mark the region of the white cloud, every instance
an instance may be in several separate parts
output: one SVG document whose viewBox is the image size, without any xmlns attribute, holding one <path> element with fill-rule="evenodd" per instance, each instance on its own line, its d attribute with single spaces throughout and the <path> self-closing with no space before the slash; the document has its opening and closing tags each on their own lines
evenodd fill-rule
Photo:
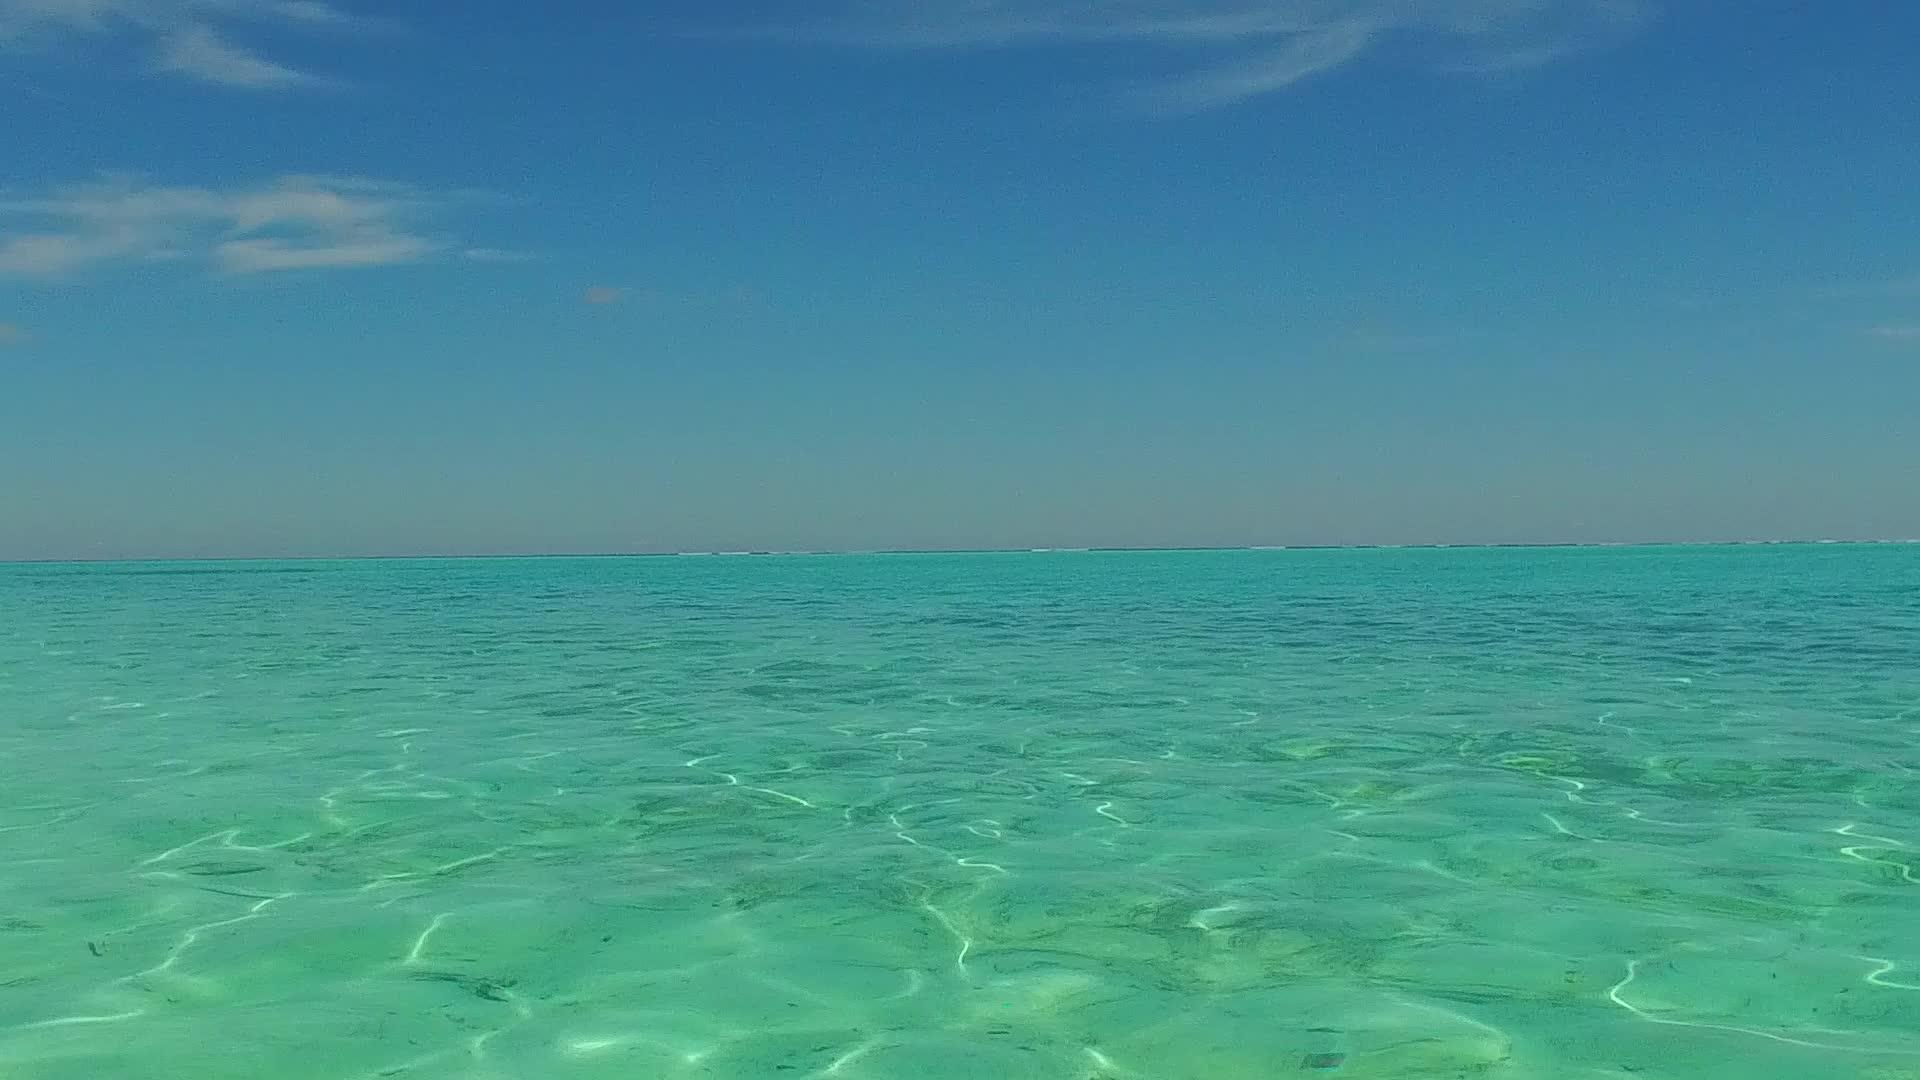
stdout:
<svg viewBox="0 0 1920 1080">
<path fill-rule="evenodd" d="M 474 247 L 463 250 L 460 257 L 468 261 L 486 263 L 514 263 L 532 261 L 537 257 L 531 253 L 488 247 Z"/>
<path fill-rule="evenodd" d="M 1441 66 L 1454 70 L 1492 72 L 1539 66 L 1580 50 L 1617 40 L 1648 22 L 1654 12 L 1651 0 L 925 0 L 910 5 L 893 0 L 845 0 L 838 16 L 805 32 L 809 38 L 863 45 L 906 48 L 1047 46 L 1068 44 L 1149 45 L 1178 49 L 1189 65 L 1147 90 L 1147 101 L 1163 107 L 1198 109 L 1227 105 L 1277 91 L 1301 80 L 1339 68 L 1389 40 L 1407 40 L 1443 50 Z"/>
<path fill-rule="evenodd" d="M 231 87 L 269 89 L 318 84 L 328 81 L 257 53 L 235 40 L 235 34 L 260 25 L 280 32 L 354 28 L 372 24 L 322 0 L 0 0 L 0 46 L 50 46 L 85 38 L 128 43 L 147 56 L 154 71 Z"/>
<path fill-rule="evenodd" d="M 1920 276 L 1911 276 L 1874 280 L 1857 280 L 1825 284 L 1809 289 L 1809 294 L 1820 299 L 1835 300 L 1893 296 L 1920 296 Z"/>
<path fill-rule="evenodd" d="M 0 199 L 0 274 L 57 277 L 96 267 L 178 259 L 196 261 L 237 275 L 303 269 L 372 267 L 417 261 L 439 253 L 446 246 L 418 230 L 418 221 L 447 201 L 404 185 L 350 178 L 287 176 L 256 187 L 220 188 L 155 186 L 124 177 L 58 188 L 34 199 Z"/>
<path fill-rule="evenodd" d="M 1171 82 L 1148 93 L 1149 101 L 1176 109 L 1202 109 L 1231 104 L 1286 88 L 1301 80 L 1338 67 L 1359 56 L 1369 46 L 1374 32 L 1362 24 L 1349 24 L 1293 35 L 1281 46 L 1236 63 L 1225 65 Z"/>
<path fill-rule="evenodd" d="M 21 327 L 16 324 L 5 322 L 0 322 L 0 347 L 24 343 L 30 337 Z"/>
<path fill-rule="evenodd" d="M 313 76 L 265 59 L 229 44 L 210 27 L 193 26 L 165 35 L 160 43 L 159 65 L 162 70 L 229 86 L 256 88 L 286 86 L 315 81 Z"/>
<path fill-rule="evenodd" d="M 433 251 L 432 245 L 423 238 L 403 235 L 375 236 L 344 238 L 325 244 L 304 244 L 276 239 L 253 239 L 226 241 L 216 246 L 214 254 L 224 268 L 238 273 L 255 273 L 282 270 L 351 268 L 380 266 L 416 261 Z"/>
<path fill-rule="evenodd" d="M 1888 341 L 1920 344 L 1920 324 L 1893 324 L 1870 328 L 1868 332 L 1872 336 Z"/>
<path fill-rule="evenodd" d="M 134 257 L 166 250 L 159 237 L 141 234 L 136 230 L 104 227 L 83 232 L 61 233 L 34 233 L 0 236 L 0 274 L 35 276 L 59 276 L 93 263 Z"/>
<path fill-rule="evenodd" d="M 602 285 L 595 285 L 586 289 L 583 295 L 584 301 L 591 305 L 607 305 L 616 303 L 624 299 L 626 295 L 626 289 L 621 287 Z"/>
</svg>

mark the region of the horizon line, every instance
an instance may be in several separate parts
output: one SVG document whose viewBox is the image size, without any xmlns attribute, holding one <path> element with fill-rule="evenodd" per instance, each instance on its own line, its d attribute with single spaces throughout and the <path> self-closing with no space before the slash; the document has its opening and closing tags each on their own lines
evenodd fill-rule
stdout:
<svg viewBox="0 0 1920 1080">
<path fill-rule="evenodd" d="M 1398 543 L 1049 547 L 774 549 L 571 552 L 547 552 L 277 555 L 64 557 L 0 559 L 0 566 L 26 566 L 291 562 L 359 562 L 717 558 L 848 557 L 919 555 L 1139 554 L 1255 552 L 1470 551 L 1626 549 L 1681 548 L 1920 546 L 1920 537 L 1901 538 L 1801 538 L 1795 539 L 1499 542 L 1461 543 Z"/>
</svg>

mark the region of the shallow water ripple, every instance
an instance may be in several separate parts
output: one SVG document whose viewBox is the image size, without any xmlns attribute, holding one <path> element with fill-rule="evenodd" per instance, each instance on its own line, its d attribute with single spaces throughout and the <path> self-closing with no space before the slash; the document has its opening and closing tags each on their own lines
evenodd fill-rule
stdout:
<svg viewBox="0 0 1920 1080">
<path fill-rule="evenodd" d="M 1397 551 L 6 566 L 0 578 L 0 1077 L 27 1078 L 995 1078 L 1683 1078 L 1916 1080 L 1920 1066 L 1920 547 Z"/>
</svg>

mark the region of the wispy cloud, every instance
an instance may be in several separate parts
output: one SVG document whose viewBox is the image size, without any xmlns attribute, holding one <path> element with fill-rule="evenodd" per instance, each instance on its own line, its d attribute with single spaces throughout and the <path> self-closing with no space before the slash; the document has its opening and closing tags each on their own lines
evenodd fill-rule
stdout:
<svg viewBox="0 0 1920 1080">
<path fill-rule="evenodd" d="M 1913 344 L 1920 344 L 1920 324 L 1892 324 L 1873 327 L 1868 330 L 1869 335 L 1885 341 Z"/>
<path fill-rule="evenodd" d="M 370 27 L 374 23 L 321 0 L 0 0 L 0 46 L 52 48 L 86 38 L 131 45 L 155 72 L 236 88 L 271 89 L 318 85 L 332 81 L 261 54 L 237 38 L 263 28 L 279 34 Z"/>
<path fill-rule="evenodd" d="M 1808 293 L 1817 298 L 1830 300 L 1867 298 L 1920 296 L 1920 275 L 1840 282 L 1831 282 L 1810 288 Z"/>
<path fill-rule="evenodd" d="M 157 186 L 124 176 L 62 187 L 32 198 L 0 198 L 0 275 L 57 277 L 99 267 L 176 260 L 195 262 L 236 274 L 381 266 L 418 261 L 448 250 L 449 245 L 419 230 L 421 220 L 457 200 L 400 184 L 353 178 L 286 176 L 258 186 L 223 188 Z"/>
<path fill-rule="evenodd" d="M 16 324 L 7 322 L 0 322 L 0 347 L 21 344 L 28 340 L 28 335 L 25 330 Z"/>
<path fill-rule="evenodd" d="M 583 295 L 583 299 L 587 304 L 603 306 L 618 303 L 626 297 L 627 292 L 626 288 L 604 285 L 595 285 L 586 289 Z"/>
<path fill-rule="evenodd" d="M 1196 110 L 1231 104 L 1286 88 L 1302 80 L 1340 66 L 1362 54 L 1370 43 L 1374 32 L 1361 23 L 1334 26 L 1321 31 L 1292 35 L 1284 42 L 1245 59 L 1171 81 L 1146 93 L 1146 101 L 1176 110 Z"/>
<path fill-rule="evenodd" d="M 537 257 L 534 253 L 487 247 L 471 247 L 460 251 L 460 257 L 466 261 L 485 263 L 516 263 L 534 261 Z"/>
<path fill-rule="evenodd" d="M 833 16 L 802 31 L 800 37 L 858 45 L 900 48 L 1002 48 L 1075 44 L 1142 45 L 1177 50 L 1183 65 L 1142 92 L 1145 102 L 1163 108 L 1201 109 L 1233 104 L 1283 89 L 1305 79 L 1340 68 L 1379 46 L 1397 40 L 1415 41 L 1441 50 L 1440 67 L 1461 71 L 1499 72 L 1544 65 L 1575 52 L 1623 39 L 1654 17 L 1653 0 L 924 0 L 909 5 L 892 0 L 850 0 Z"/>
<path fill-rule="evenodd" d="M 315 81 L 313 76 L 253 54 L 229 44 L 208 26 L 193 26 L 165 35 L 160 44 L 159 65 L 165 71 L 235 87 L 264 88 L 296 85 Z"/>
</svg>

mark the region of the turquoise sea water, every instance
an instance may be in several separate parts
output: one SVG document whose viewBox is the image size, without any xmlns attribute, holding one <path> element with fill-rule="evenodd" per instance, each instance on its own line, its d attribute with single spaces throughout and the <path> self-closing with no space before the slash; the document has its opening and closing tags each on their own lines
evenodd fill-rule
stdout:
<svg viewBox="0 0 1920 1080">
<path fill-rule="evenodd" d="M 0 1078 L 1075 1078 L 1694 1078 L 1920 1078 L 1920 546 L 1732 549 L 1266 552 L 8 566 L 0 579 Z"/>
</svg>

